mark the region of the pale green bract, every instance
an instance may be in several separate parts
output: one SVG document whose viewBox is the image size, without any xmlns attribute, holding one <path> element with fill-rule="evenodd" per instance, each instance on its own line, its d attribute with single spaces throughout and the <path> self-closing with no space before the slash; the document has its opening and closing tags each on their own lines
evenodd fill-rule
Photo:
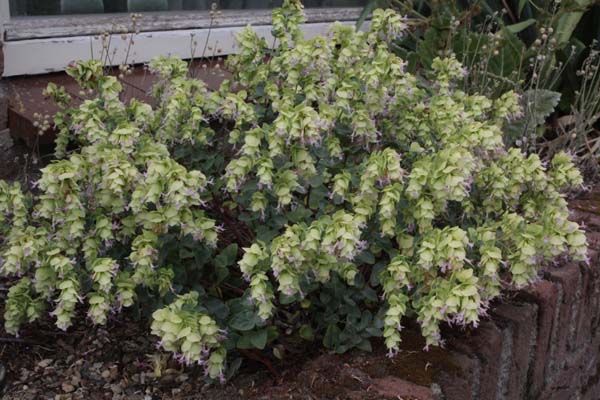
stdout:
<svg viewBox="0 0 600 400">
<path fill-rule="evenodd" d="M 285 208 L 305 203 L 315 174 L 321 174 L 337 206 L 316 214 L 313 221 L 291 225 L 269 243 L 257 243 L 247 248 L 239 265 L 250 284 L 262 318 L 274 316 L 274 291 L 301 298 L 301 280 L 327 281 L 334 270 L 352 286 L 358 265 L 353 260 L 365 248 L 377 253 L 380 235 L 397 241 L 395 252 L 380 278 L 388 305 L 383 334 L 392 353 L 398 350 L 400 321 L 410 307 L 415 311 L 428 347 L 440 343 L 439 323 L 445 322 L 476 325 L 491 299 L 500 294 L 502 270 L 508 270 L 516 287 L 535 281 L 540 264 L 566 252 L 581 261 L 586 258 L 585 236 L 575 223 L 569 222 L 566 203 L 560 191 L 583 184 L 567 153 L 558 155 L 547 169 L 536 155 L 526 156 L 517 149 L 503 150 L 502 125 L 521 114 L 516 93 L 506 93 L 495 101 L 460 91 L 457 84 L 466 72 L 454 58 L 434 59 L 432 81 L 426 86 L 404 70 L 405 62 L 390 52 L 387 43 L 403 32 L 405 21 L 392 11 L 375 10 L 369 32 L 356 32 L 352 27 L 333 25 L 329 38 L 299 39 L 295 28 L 290 31 L 296 43 L 288 50 L 285 38 L 267 63 L 268 45 L 249 28 L 239 34 L 240 53 L 227 61 L 247 93 L 264 92 L 256 101 L 271 106 L 275 113 L 274 122 L 246 121 L 252 129 L 236 132 L 233 143 L 243 143 L 240 156 L 229 163 L 227 189 L 235 197 L 244 183 L 259 180 L 252 198 L 252 210 L 264 213 L 270 207 Z M 270 273 L 275 278 L 276 286 L 267 278 Z"/>
<path fill-rule="evenodd" d="M 577 224 L 568 220 L 567 202 L 562 192 L 583 184 L 569 154 L 559 153 L 549 165 L 516 149 L 505 149 L 501 138 L 504 124 L 521 113 L 515 93 L 507 93 L 495 101 L 460 91 L 458 84 L 466 71 L 454 58 L 434 59 L 431 78 L 422 79 L 405 72 L 405 62 L 389 50 L 389 43 L 405 30 L 405 20 L 391 10 L 374 10 L 369 32 L 338 24 L 333 25 L 327 38 L 302 39 L 302 4 L 289 0 L 273 14 L 274 48 L 249 27 L 238 34 L 239 53 L 226 61 L 234 76 L 213 93 L 199 80 L 188 77 L 184 61 L 161 57 L 149 65 L 160 77 L 153 91 L 154 107 L 136 100 L 121 102 L 119 79 L 104 75 L 99 61 L 78 62 L 67 72 L 96 96 L 75 108 L 68 108 L 70 98 L 63 89 L 50 85 L 46 91 L 64 108 L 56 115 L 58 160 L 45 168 L 30 202 L 18 186 L 0 182 L 0 222 L 11 228 L 0 228 L 1 273 L 19 279 L 10 289 L 5 312 L 6 331 L 16 334 L 21 324 L 38 319 L 49 304 L 61 330 L 72 325 L 78 303 L 86 302 L 88 315 L 94 324 L 105 324 L 112 313 L 135 304 L 139 288 L 152 291 L 161 299 L 175 291 L 175 301 L 153 312 L 152 330 L 165 350 L 174 352 L 182 362 L 202 364 L 210 377 L 222 377 L 226 360 L 225 325 L 203 305 L 198 292 L 180 293 L 174 286 L 175 274 L 169 265 L 159 265 L 161 237 L 172 232 L 217 247 L 219 214 L 202 211 L 206 202 L 225 199 L 241 226 L 251 213 L 266 224 L 278 216 L 286 218 L 274 234 L 250 238 L 238 263 L 259 320 L 276 330 L 277 310 L 295 302 L 310 308 L 304 289 L 310 284 L 325 285 L 338 275 L 349 287 L 355 284 L 376 257 L 381 266 L 372 284 L 381 296 L 382 335 L 391 354 L 399 350 L 401 321 L 409 312 L 416 316 L 428 346 L 440 344 L 440 323 L 476 325 L 504 284 L 519 287 L 537 280 L 539 265 L 564 255 L 586 260 L 586 236 Z M 177 150 L 195 145 L 226 156 L 224 167 L 213 172 L 192 170 L 174 160 Z M 77 142 L 81 148 L 69 154 L 68 143 Z M 217 135 L 215 125 L 223 126 L 224 136 Z"/>
<path fill-rule="evenodd" d="M 143 286 L 164 295 L 171 290 L 173 270 L 157 265 L 159 236 L 175 229 L 182 236 L 187 235 L 216 247 L 218 229 L 213 219 L 207 218 L 201 208 L 204 203 L 202 196 L 208 185 L 206 177 L 199 171 L 190 171 L 171 158 L 167 147 L 170 143 L 190 139 L 182 129 L 180 137 L 166 134 L 159 127 L 170 122 L 164 119 L 165 108 L 171 117 L 177 112 L 169 109 L 173 101 L 163 93 L 165 107 L 154 110 L 148 105 L 134 100 L 124 105 L 119 98 L 122 87 L 115 77 L 105 75 L 98 60 L 69 66 L 68 72 L 85 88 L 96 91 L 97 97 L 86 101 L 78 108 L 62 110 L 54 120 L 59 129 L 57 155 L 66 155 L 66 146 L 73 137 L 82 145 L 80 150 L 45 167 L 37 184 L 39 191 L 30 209 L 26 209 L 24 197 L 18 185 L 0 182 L 0 219 L 13 221 L 1 244 L 1 273 L 7 276 L 23 276 L 10 290 L 5 313 L 5 324 L 8 332 L 17 334 L 20 324 L 38 319 L 47 305 L 53 307 L 50 314 L 55 317 L 57 327 L 64 330 L 72 325 L 77 305 L 86 301 L 90 320 L 96 324 L 106 324 L 109 314 L 133 305 L 136 298 L 136 287 Z M 167 92 L 173 88 L 173 97 L 177 97 L 179 88 L 184 86 L 186 103 L 190 91 L 198 91 L 198 101 L 204 105 L 206 91 L 201 81 L 190 84 L 180 75 L 186 73 L 185 62 L 164 59 L 155 67 L 172 80 L 162 88 Z M 209 342 L 179 349 L 187 362 L 203 360 L 206 351 L 216 349 L 215 357 L 208 355 L 206 369 L 213 378 L 221 375 L 225 356 L 216 336 Z M 63 91 L 52 85 L 46 90 L 59 104 L 67 102 Z M 115 260 L 109 256 L 114 248 L 129 252 L 129 257 Z M 204 120 L 201 126 L 193 126 L 199 141 L 208 128 Z M 177 350 L 170 343 L 167 350 Z M 210 334 L 198 340 L 209 339 Z"/>
<path fill-rule="evenodd" d="M 220 344 L 223 333 L 214 320 L 208 316 L 195 310 L 198 303 L 198 295 L 195 291 L 179 297 L 166 307 L 153 312 L 152 333 L 161 338 L 160 344 L 165 350 L 174 352 L 179 359 L 187 364 L 195 362 L 206 367 L 207 374 L 214 378 L 223 376 L 223 368 L 226 353 Z"/>
</svg>

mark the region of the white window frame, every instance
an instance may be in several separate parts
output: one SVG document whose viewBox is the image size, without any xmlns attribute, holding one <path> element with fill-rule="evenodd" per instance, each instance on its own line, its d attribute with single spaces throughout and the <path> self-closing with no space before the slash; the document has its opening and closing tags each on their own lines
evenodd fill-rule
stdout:
<svg viewBox="0 0 600 400">
<path fill-rule="evenodd" d="M 102 50 L 102 40 L 99 35 L 104 32 L 120 32 L 131 25 L 128 14 L 108 14 L 38 17 L 10 17 L 8 0 L 0 0 L 0 37 L 4 38 L 4 77 L 20 75 L 31 75 L 62 71 L 70 61 L 99 58 Z M 212 23 L 207 11 L 144 13 L 138 25 L 140 32 L 134 36 L 134 44 L 128 52 L 129 39 L 124 40 L 119 33 L 111 34 L 110 59 L 106 64 L 119 65 L 126 61 L 130 63 L 144 63 L 159 55 L 169 55 L 184 58 L 201 57 L 206 39 L 211 50 L 206 51 L 205 56 L 232 54 L 236 52 L 235 35 L 250 23 L 257 33 L 271 42 L 271 10 L 223 10 L 216 23 Z M 307 38 L 327 33 L 332 21 L 339 21 L 345 24 L 354 24 L 361 12 L 361 8 L 322 8 L 306 10 L 307 23 L 302 27 Z M 194 51 L 193 41 L 197 44 Z"/>
</svg>

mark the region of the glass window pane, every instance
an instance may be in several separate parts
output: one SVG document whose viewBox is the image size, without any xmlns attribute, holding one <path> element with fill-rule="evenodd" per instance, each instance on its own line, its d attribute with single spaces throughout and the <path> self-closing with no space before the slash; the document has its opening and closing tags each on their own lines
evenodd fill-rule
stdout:
<svg viewBox="0 0 600 400">
<path fill-rule="evenodd" d="M 12 16 L 32 16 L 101 13 L 134 12 L 165 11 L 208 10 L 213 2 L 217 3 L 219 9 L 226 10 L 263 9 L 275 8 L 281 5 L 283 0 L 151 0 L 10 0 L 10 10 Z M 321 7 L 361 7 L 366 4 L 366 0 L 305 0 L 304 4 L 306 8 Z"/>
</svg>

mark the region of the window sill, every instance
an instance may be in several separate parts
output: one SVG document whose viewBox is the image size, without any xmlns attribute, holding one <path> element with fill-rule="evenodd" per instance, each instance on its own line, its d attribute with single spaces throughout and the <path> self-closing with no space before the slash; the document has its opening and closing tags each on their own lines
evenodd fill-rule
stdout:
<svg viewBox="0 0 600 400">
<path fill-rule="evenodd" d="M 104 32 L 119 33 L 131 28 L 131 24 L 129 14 L 90 14 L 82 15 L 31 17 L 14 17 L 4 27 L 6 42 L 35 39 L 56 38 L 99 35 Z M 145 12 L 138 23 L 139 32 L 148 32 L 182 30 L 201 30 L 211 27 L 211 19 L 207 11 L 190 11 L 186 12 Z M 239 27 L 249 25 L 271 25 L 271 10 L 223 10 L 216 23 L 212 24 L 213 28 Z M 307 23 L 321 23 L 337 21 L 357 21 L 363 8 L 351 8 L 316 8 L 306 9 Z"/>
</svg>

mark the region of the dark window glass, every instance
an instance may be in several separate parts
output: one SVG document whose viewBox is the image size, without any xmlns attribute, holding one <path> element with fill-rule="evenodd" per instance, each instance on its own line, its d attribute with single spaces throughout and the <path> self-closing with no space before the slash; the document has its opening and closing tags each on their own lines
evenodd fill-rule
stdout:
<svg viewBox="0 0 600 400">
<path fill-rule="evenodd" d="M 208 10 L 213 2 L 217 3 L 219 9 L 227 10 L 244 9 L 267 9 L 281 6 L 282 0 L 157 0 L 10 0 L 10 10 L 12 16 L 30 16 L 76 14 L 103 13 L 130 12 L 165 11 Z M 305 0 L 305 7 L 359 7 L 365 4 L 367 0 Z"/>
</svg>

